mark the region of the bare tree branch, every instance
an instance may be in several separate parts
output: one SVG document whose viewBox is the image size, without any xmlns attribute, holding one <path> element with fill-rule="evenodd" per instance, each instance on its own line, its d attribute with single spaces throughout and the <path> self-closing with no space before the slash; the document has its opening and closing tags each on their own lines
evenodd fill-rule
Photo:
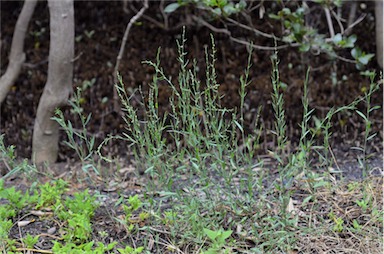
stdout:
<svg viewBox="0 0 384 254">
<path fill-rule="evenodd" d="M 169 29 L 168 16 L 164 11 L 164 0 L 161 0 L 160 3 L 160 7 L 159 5 L 160 11 L 161 12 L 164 22 L 165 30 L 168 30 Z"/>
<path fill-rule="evenodd" d="M 344 31 L 344 27 L 341 22 L 340 17 L 337 13 L 332 10 L 332 12 L 331 12 L 333 16 L 337 22 L 340 28 L 340 33 L 343 34 L 344 34 L 345 30 Z"/>
<path fill-rule="evenodd" d="M 124 53 L 125 47 L 128 37 L 131 28 L 134 23 L 143 15 L 145 11 L 148 7 L 148 0 L 144 0 L 143 2 L 143 6 L 140 10 L 136 15 L 132 17 L 127 25 L 120 48 L 119 53 L 117 57 L 116 64 L 115 66 L 113 75 L 114 79 L 114 83 L 118 83 L 117 75 L 117 71 L 118 73 L 120 63 Z M 114 110 L 119 113 L 120 109 L 120 108 L 117 102 L 118 102 L 118 95 L 116 89 L 114 89 L 114 102 L 115 102 L 114 106 Z"/>
<path fill-rule="evenodd" d="M 194 20 L 205 26 L 211 30 L 217 33 L 223 33 L 229 36 L 229 39 L 237 43 L 245 45 L 248 47 L 252 47 L 256 49 L 263 50 L 273 50 L 285 48 L 290 47 L 295 47 L 299 44 L 283 45 L 275 47 L 263 46 L 252 44 L 246 41 L 233 37 L 228 29 L 222 28 L 218 28 L 213 26 L 204 20 L 195 16 L 192 16 L 193 20 Z"/>
<path fill-rule="evenodd" d="M 362 14 L 359 18 L 345 29 L 344 34 L 348 35 L 352 30 L 352 28 L 361 22 L 366 16 L 366 14 Z"/>
<path fill-rule="evenodd" d="M 353 1 L 350 3 L 351 7 L 349 13 L 347 27 L 350 27 L 354 20 L 356 15 L 357 6 L 357 2 Z"/>
<path fill-rule="evenodd" d="M 278 41 L 282 40 L 281 39 L 277 37 L 272 34 L 265 33 L 261 31 L 250 27 L 241 23 L 230 18 L 226 18 L 226 20 L 244 29 L 254 32 L 255 34 L 263 36 L 268 38 L 275 39 Z"/>
<path fill-rule="evenodd" d="M 330 37 L 333 38 L 335 34 L 333 25 L 331 16 L 329 8 L 325 7 L 324 6 L 324 10 L 328 26 L 330 34 Z"/>
</svg>

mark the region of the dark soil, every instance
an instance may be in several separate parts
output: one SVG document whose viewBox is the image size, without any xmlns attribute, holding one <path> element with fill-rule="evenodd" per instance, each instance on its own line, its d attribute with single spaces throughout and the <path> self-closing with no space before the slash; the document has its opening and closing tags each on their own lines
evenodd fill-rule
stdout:
<svg viewBox="0 0 384 254">
<path fill-rule="evenodd" d="M 93 114 L 88 130 L 101 142 L 109 133 L 116 134 L 124 131 L 124 123 L 114 109 L 113 86 L 113 71 L 126 25 L 135 12 L 131 10 L 130 14 L 123 13 L 122 2 L 79 1 L 75 3 L 76 32 L 77 40 L 75 46 L 74 87 L 82 86 L 83 82 L 94 80 L 94 84 L 84 92 L 85 103 L 83 105 L 85 112 Z M 301 54 L 295 47 L 279 50 L 281 80 L 288 85 L 285 94 L 286 117 L 288 124 L 288 133 L 292 141 L 292 148 L 297 144 L 300 133 L 299 125 L 303 112 L 301 99 L 305 75 L 307 67 L 311 67 L 309 87 L 310 107 L 315 109 L 315 115 L 319 118 L 324 117 L 330 108 L 346 105 L 363 94 L 363 90 L 369 85 L 368 79 L 361 76 L 353 64 L 340 61 L 334 62 L 324 55 Z M 20 158 L 31 156 L 31 145 L 34 120 L 39 99 L 42 93 L 47 75 L 49 44 L 49 15 L 46 2 L 39 2 L 30 25 L 25 44 L 27 59 L 18 78 L 0 109 L 0 132 L 5 135 L 5 145 L 16 145 L 16 155 Z M 179 70 L 176 39 L 180 39 L 181 29 L 175 27 L 186 20 L 184 16 L 170 16 L 170 30 L 162 29 L 147 19 L 143 19 L 131 29 L 120 68 L 120 72 L 127 87 L 132 88 L 142 87 L 145 94 L 152 79 L 153 69 L 142 63 L 143 59 L 155 61 L 157 49 L 161 48 L 161 63 L 166 73 L 175 78 Z M 332 145 L 335 163 L 349 179 L 361 179 L 361 170 L 356 158 L 362 155 L 350 148 L 363 145 L 364 125 L 360 117 L 352 112 L 338 114 L 334 119 Z M 217 77 L 220 84 L 220 92 L 224 95 L 222 103 L 225 107 L 239 107 L 239 78 L 243 73 L 247 63 L 248 52 L 245 47 L 230 41 L 224 34 L 214 34 L 217 51 Z M 254 50 L 252 54 L 251 84 L 248 88 L 246 122 L 248 127 L 255 119 L 257 108 L 262 105 L 261 122 L 264 130 L 272 130 L 274 117 L 270 97 L 272 92 L 270 51 Z M 22 2 L 6 1 L 1 3 L 1 75 L 6 71 L 14 26 L 22 6 Z M 195 26 L 186 26 L 188 58 L 197 59 L 199 64 L 201 80 L 204 80 L 205 58 L 204 52 L 205 46 L 210 46 L 210 30 L 205 27 Z M 373 156 L 370 162 L 373 174 L 380 175 L 383 171 L 383 110 L 375 110 L 372 116 L 374 132 L 379 133 L 369 144 L 369 151 Z M 354 33 L 358 34 L 358 44 L 365 52 L 375 52 L 373 2 L 366 1 L 366 9 L 358 8 L 358 14 L 367 13 L 366 19 L 354 28 Z M 78 168 L 74 162 L 78 160 L 75 153 L 61 142 L 58 169 L 57 176 L 64 172 L 74 172 L 69 168 Z M 256 38 L 239 29 L 234 29 L 233 35 L 253 41 L 256 45 L 273 46 L 274 42 Z M 279 33 L 276 25 L 259 19 L 256 14 L 253 21 L 256 28 L 271 33 Z M 124 143 L 116 143 L 108 148 L 111 154 L 119 155 L 124 160 L 130 154 Z M 258 154 L 263 155 L 268 150 L 273 150 L 273 135 L 266 133 L 262 138 L 263 146 Z M 163 111 L 168 110 L 168 90 L 160 87 L 160 106 Z M 150 2 L 150 9 L 145 13 L 150 17 L 159 19 L 157 2 Z M 383 102 L 383 87 L 372 97 L 372 104 L 381 106 Z M 75 126 L 79 124 L 68 108 L 65 113 Z M 15 179 L 7 184 L 17 185 L 21 188 L 29 184 Z M 380 70 L 375 60 L 369 64 L 368 69 Z M 140 5 L 136 2 L 131 2 L 127 7 L 139 9 Z M 332 73 L 336 74 L 338 84 L 332 85 Z M 132 184 L 132 189 L 140 189 L 140 185 Z M 341 52 L 342 56 L 349 57 L 348 51 Z M 139 184 L 142 180 L 129 178 Z M 360 105 L 360 110 L 365 111 L 364 105 Z M 45 228 L 56 225 L 41 225 Z M 104 225 L 113 222 L 103 221 Z M 127 158 L 124 164 L 130 164 Z"/>
</svg>

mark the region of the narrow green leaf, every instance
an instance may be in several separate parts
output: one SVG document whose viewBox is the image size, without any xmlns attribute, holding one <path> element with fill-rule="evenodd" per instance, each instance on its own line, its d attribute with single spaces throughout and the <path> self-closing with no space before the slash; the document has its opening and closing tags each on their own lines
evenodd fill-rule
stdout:
<svg viewBox="0 0 384 254">
<path fill-rule="evenodd" d="M 368 141 L 374 138 L 377 134 L 378 133 L 375 133 L 373 134 L 367 138 L 367 142 Z"/>
<path fill-rule="evenodd" d="M 314 196 L 309 196 L 307 197 L 303 200 L 302 205 L 303 206 L 310 201 L 313 197 Z"/>
<path fill-rule="evenodd" d="M 349 149 L 357 150 L 363 152 L 364 152 L 364 149 L 360 147 L 352 147 Z"/>
<path fill-rule="evenodd" d="M 381 108 L 381 106 L 377 106 L 379 105 L 373 107 L 368 111 L 371 112 L 375 110 L 377 110 Z"/>
<path fill-rule="evenodd" d="M 234 122 L 237 127 L 238 127 L 241 132 L 243 132 L 243 128 L 240 123 L 237 123 L 239 122 L 235 120 Z"/>
<path fill-rule="evenodd" d="M 365 121 L 367 121 L 368 120 L 366 116 L 365 117 L 364 113 L 360 112 L 362 111 L 356 110 L 356 113 L 361 116 L 364 120 Z"/>
<path fill-rule="evenodd" d="M 164 8 L 164 12 L 167 13 L 171 13 L 177 10 L 178 7 L 179 9 L 180 5 L 179 3 L 172 3 L 168 5 Z"/>
</svg>

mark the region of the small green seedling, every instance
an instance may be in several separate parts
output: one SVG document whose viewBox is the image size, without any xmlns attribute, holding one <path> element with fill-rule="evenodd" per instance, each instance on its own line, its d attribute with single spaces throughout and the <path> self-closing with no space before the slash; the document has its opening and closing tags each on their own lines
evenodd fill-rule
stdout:
<svg viewBox="0 0 384 254">
<path fill-rule="evenodd" d="M 144 247 L 141 247 L 135 248 L 128 246 L 127 245 L 124 249 L 120 248 L 116 250 L 118 250 L 120 254 L 137 254 L 142 253 L 142 252 L 144 249 Z"/>
<path fill-rule="evenodd" d="M 225 245 L 226 241 L 226 239 L 230 237 L 232 233 L 232 230 L 225 231 L 221 229 L 217 231 L 215 231 L 208 229 L 204 228 L 203 230 L 204 232 L 211 241 L 212 242 L 211 246 L 208 250 L 203 252 L 205 254 L 210 254 L 223 253 L 221 252 Z"/>
<path fill-rule="evenodd" d="M 0 190 L 0 199 L 5 199 L 9 201 L 9 206 L 11 206 L 7 209 L 21 209 L 27 205 L 31 200 L 35 199 L 35 197 L 31 197 L 28 192 L 24 194 L 21 193 L 21 191 L 16 191 L 15 187 L 11 187 L 6 189 Z"/>
<path fill-rule="evenodd" d="M 360 230 L 362 227 L 355 218 L 353 221 L 353 228 L 357 230 Z"/>
<path fill-rule="evenodd" d="M 34 245 L 38 242 L 39 238 L 39 235 L 33 236 L 29 234 L 27 234 L 25 238 L 23 240 L 24 244 L 28 247 L 26 248 L 34 248 Z"/>
<path fill-rule="evenodd" d="M 8 235 L 11 228 L 13 224 L 11 220 L 0 220 L 0 242 L 1 242 L 6 239 L 8 239 Z"/>
<path fill-rule="evenodd" d="M 142 203 L 138 197 L 137 195 L 133 196 L 129 197 L 128 201 L 128 205 L 122 203 L 122 207 L 125 215 L 125 220 L 116 219 L 126 228 L 126 229 L 129 233 L 130 232 L 134 229 L 137 222 L 141 222 L 145 220 L 149 217 L 149 213 L 143 212 L 139 213 L 139 221 L 136 220 L 138 219 L 132 219 L 133 215 L 133 213 L 139 209 L 142 205 Z"/>
<path fill-rule="evenodd" d="M 68 224 L 69 228 L 68 233 L 64 238 L 64 239 L 76 241 L 87 241 L 91 235 L 92 231 L 92 227 L 91 225 L 90 218 L 83 214 L 74 214 L 73 213 L 72 218 L 68 219 Z"/>
<path fill-rule="evenodd" d="M 333 227 L 333 231 L 338 232 L 339 232 L 339 233 L 343 231 L 344 227 L 343 228 L 344 220 L 340 217 L 336 217 L 336 215 L 332 212 L 330 212 L 329 215 L 330 218 L 334 221 L 335 225 Z"/>
<path fill-rule="evenodd" d="M 95 254 L 93 253 L 99 254 L 110 253 L 117 244 L 117 242 L 112 242 L 106 246 L 103 243 L 99 242 L 96 243 L 96 247 L 94 241 L 92 241 L 77 245 L 73 242 L 69 242 L 65 244 L 64 245 L 56 241 L 55 241 L 52 249 L 53 253 L 72 253 L 91 254 Z"/>
<path fill-rule="evenodd" d="M 68 185 L 64 180 L 60 179 L 51 183 L 48 182 L 43 185 L 40 186 L 40 193 L 38 202 L 36 206 L 36 208 L 40 208 L 42 207 L 54 205 L 61 202 L 61 197 L 67 189 L 67 185 Z"/>
<path fill-rule="evenodd" d="M 370 202 L 370 198 L 368 197 L 365 198 L 361 200 L 356 200 L 356 204 L 360 207 L 361 207 L 364 212 L 366 211 L 369 206 Z"/>
</svg>

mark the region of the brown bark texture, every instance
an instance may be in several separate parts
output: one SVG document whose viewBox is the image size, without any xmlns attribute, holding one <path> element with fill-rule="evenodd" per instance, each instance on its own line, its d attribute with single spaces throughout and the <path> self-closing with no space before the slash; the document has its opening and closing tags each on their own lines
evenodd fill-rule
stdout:
<svg viewBox="0 0 384 254">
<path fill-rule="evenodd" d="M 46 84 L 38 106 L 34 127 L 32 150 L 32 158 L 37 165 L 43 162 L 52 163 L 56 161 L 58 154 L 59 130 L 59 125 L 50 118 L 54 115 L 55 109 L 66 104 L 69 96 L 72 90 L 73 72 L 74 44 L 74 8 L 73 0 L 48 0 L 48 4 L 50 15 L 50 47 L 49 54 L 48 75 Z"/>
<path fill-rule="evenodd" d="M 12 40 L 11 49 L 9 59 L 9 63 L 6 72 L 1 76 L 0 81 L 0 104 L 3 102 L 9 90 L 18 76 L 21 69 L 21 67 L 25 60 L 24 45 L 25 34 L 26 34 L 30 20 L 34 11 L 37 1 L 38 0 L 25 0 L 22 10 L 18 18 L 15 28 Z"/>
</svg>

